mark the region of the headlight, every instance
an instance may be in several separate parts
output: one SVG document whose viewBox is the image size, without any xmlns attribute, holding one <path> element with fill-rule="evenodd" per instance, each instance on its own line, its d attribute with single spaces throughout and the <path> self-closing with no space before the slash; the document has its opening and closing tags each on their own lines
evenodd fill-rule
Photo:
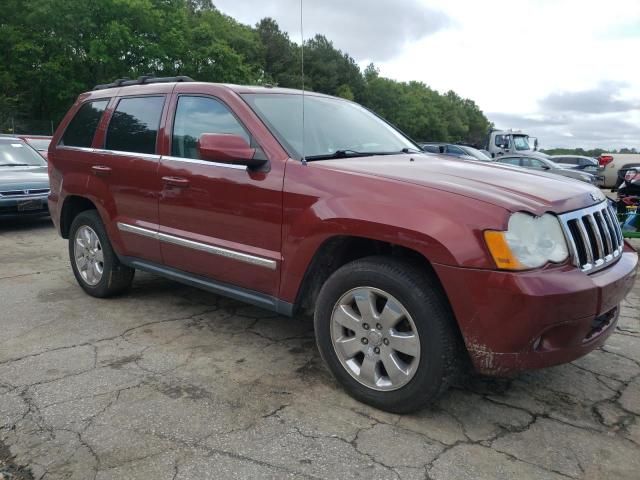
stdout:
<svg viewBox="0 0 640 480">
<path fill-rule="evenodd" d="M 510 218 L 507 231 L 485 231 L 485 240 L 497 266 L 502 269 L 515 270 L 522 270 L 540 267 L 550 262 L 557 263 L 564 261 L 568 256 L 568 247 L 559 220 L 555 215 L 549 214 L 537 217 L 524 213 L 515 213 Z"/>
</svg>

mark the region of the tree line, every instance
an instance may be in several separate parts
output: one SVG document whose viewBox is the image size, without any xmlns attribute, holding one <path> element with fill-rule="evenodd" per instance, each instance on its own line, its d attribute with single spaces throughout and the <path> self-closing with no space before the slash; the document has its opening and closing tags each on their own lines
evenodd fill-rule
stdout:
<svg viewBox="0 0 640 480">
<path fill-rule="evenodd" d="M 187 75 L 201 81 L 247 84 L 271 84 L 284 87 L 302 88 L 301 49 L 273 19 L 265 18 L 254 26 L 244 25 L 217 10 L 210 0 L 103 0 L 94 2 L 83 0 L 2 0 L 0 21 L 0 121 L 11 117 L 15 130 L 25 130 L 28 126 L 57 124 L 79 93 L 121 77 L 135 78 L 147 74 L 162 76 Z M 491 124 L 475 103 L 450 91 L 443 95 L 420 82 L 400 82 L 381 76 L 373 63 L 363 71 L 350 55 L 338 49 L 322 34 L 306 40 L 304 49 L 305 88 L 353 100 L 366 106 L 396 125 L 414 139 L 453 142 L 482 143 Z M 6 120 L 0 129 L 7 130 Z"/>
</svg>

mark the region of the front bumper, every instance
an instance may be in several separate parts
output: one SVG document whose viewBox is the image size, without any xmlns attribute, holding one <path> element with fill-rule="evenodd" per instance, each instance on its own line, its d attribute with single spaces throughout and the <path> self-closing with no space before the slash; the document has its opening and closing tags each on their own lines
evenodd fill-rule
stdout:
<svg viewBox="0 0 640 480">
<path fill-rule="evenodd" d="M 40 216 L 49 214 L 47 194 L 40 195 L 24 196 L 16 197 L 0 198 L 0 218 L 11 218 L 27 216 Z"/>
<path fill-rule="evenodd" d="M 569 362 L 586 354 L 603 344 L 614 329 L 619 313 L 619 305 L 633 286 L 637 272 L 638 254 L 628 244 L 616 263 L 589 276 L 570 265 L 554 267 L 528 272 L 510 272 L 468 269 L 439 265 L 434 265 L 452 306 L 474 367 L 480 373 L 494 375 L 509 375 L 522 370 L 541 368 Z"/>
</svg>

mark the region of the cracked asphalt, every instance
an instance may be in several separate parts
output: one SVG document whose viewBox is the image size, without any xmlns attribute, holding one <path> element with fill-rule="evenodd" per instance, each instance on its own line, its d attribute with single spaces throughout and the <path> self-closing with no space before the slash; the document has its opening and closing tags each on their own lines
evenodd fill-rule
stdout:
<svg viewBox="0 0 640 480">
<path fill-rule="evenodd" d="M 225 479 L 230 478 L 371 479 L 639 479 L 640 464 L 640 284 L 625 301 L 618 328 L 604 347 L 569 365 L 524 374 L 507 381 L 474 376 L 452 390 L 435 406 L 414 415 L 399 416 L 378 411 L 352 400 L 337 385 L 319 360 L 310 320 L 281 318 L 265 311 L 145 274 L 137 274 L 131 293 L 115 299 L 99 300 L 86 296 L 77 285 L 68 264 L 66 244 L 46 221 L 0 224 L 0 479 Z"/>
</svg>

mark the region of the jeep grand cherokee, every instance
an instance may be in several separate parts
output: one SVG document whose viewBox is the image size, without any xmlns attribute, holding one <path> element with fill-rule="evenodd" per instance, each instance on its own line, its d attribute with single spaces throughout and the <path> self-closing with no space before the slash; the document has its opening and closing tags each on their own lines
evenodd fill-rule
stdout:
<svg viewBox="0 0 640 480">
<path fill-rule="evenodd" d="M 407 412 L 420 408 L 444 390 L 467 360 L 481 373 L 500 375 L 572 361 L 601 345 L 615 328 L 621 302 L 633 284 L 638 256 L 623 240 L 616 216 L 601 192 L 589 184 L 546 174 L 420 153 L 417 145 L 388 123 L 353 102 L 314 93 L 282 89 L 199 83 L 186 78 L 118 81 L 80 95 L 56 131 L 49 151 L 50 209 L 62 237 L 68 238 L 71 266 L 79 284 L 89 295 L 106 298 L 129 288 L 137 268 L 287 315 L 313 313 L 318 347 L 331 372 L 353 397 L 388 411 Z M 304 137 L 301 120 L 304 101 Z"/>
</svg>

